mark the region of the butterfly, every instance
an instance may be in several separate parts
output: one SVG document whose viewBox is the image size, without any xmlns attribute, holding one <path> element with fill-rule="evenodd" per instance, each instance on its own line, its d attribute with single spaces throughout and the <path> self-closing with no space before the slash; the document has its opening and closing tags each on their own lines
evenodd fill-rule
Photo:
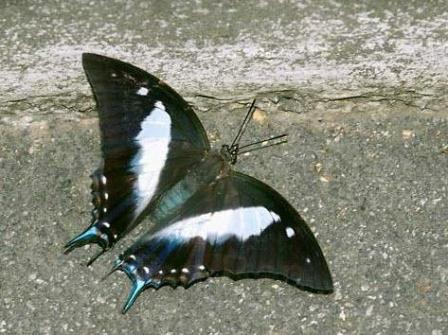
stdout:
<svg viewBox="0 0 448 335">
<path fill-rule="evenodd" d="M 220 151 L 212 150 L 204 128 L 192 108 L 179 94 L 158 78 L 130 64 L 97 54 L 85 53 L 82 57 L 82 63 L 97 104 L 101 137 L 102 164 L 92 175 L 92 222 L 88 228 L 65 245 L 66 253 L 84 245 L 94 243 L 101 247 L 101 251 L 89 261 L 89 265 L 147 217 L 151 223 L 149 230 L 117 258 L 111 271 L 121 270 L 131 279 L 132 287 L 122 311 L 126 312 L 144 289 L 151 287 L 157 289 L 164 285 L 187 287 L 210 276 L 225 275 L 235 279 L 268 277 L 283 280 L 298 287 L 315 292 L 329 293 L 333 291 L 332 278 L 323 254 L 311 230 L 297 212 L 277 191 L 260 181 L 233 169 L 238 156 L 252 145 L 239 146 L 239 141 L 255 109 L 253 103 L 233 143 L 222 147 Z"/>
</svg>

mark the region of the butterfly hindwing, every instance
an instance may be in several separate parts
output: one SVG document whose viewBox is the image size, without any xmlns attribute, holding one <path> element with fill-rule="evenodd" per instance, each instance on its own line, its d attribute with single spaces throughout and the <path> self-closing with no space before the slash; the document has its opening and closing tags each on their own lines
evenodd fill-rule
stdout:
<svg viewBox="0 0 448 335">
<path fill-rule="evenodd" d="M 161 193 L 182 178 L 203 156 L 209 148 L 209 143 L 205 132 L 199 120 L 187 102 L 172 89 L 157 78 L 134 66 L 111 58 L 93 54 L 83 54 L 83 66 L 97 102 L 101 135 L 101 145 L 103 160 L 102 166 L 92 174 L 92 185 L 93 219 L 90 227 L 67 244 L 68 250 L 89 243 L 97 243 L 106 249 L 112 245 L 139 222 L 144 212 Z"/>
<path fill-rule="evenodd" d="M 212 275 L 228 275 L 234 278 L 247 277 L 271 277 L 281 279 L 309 290 L 324 292 L 331 292 L 333 288 L 331 276 L 323 254 L 313 234 L 304 221 L 289 203 L 273 189 L 252 177 L 236 172 L 230 172 L 228 176 L 223 177 L 199 190 L 185 203 L 177 216 L 165 225 L 156 227 L 133 245 L 120 257 L 116 267 L 128 274 L 134 284 L 132 292 L 125 307 L 129 308 L 140 291 L 146 287 L 159 287 L 165 284 L 189 286 L 196 281 Z"/>
</svg>

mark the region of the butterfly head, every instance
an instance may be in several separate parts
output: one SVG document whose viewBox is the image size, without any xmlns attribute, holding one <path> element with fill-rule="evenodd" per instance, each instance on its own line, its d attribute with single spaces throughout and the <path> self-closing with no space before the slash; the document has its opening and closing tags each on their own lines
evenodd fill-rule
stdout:
<svg viewBox="0 0 448 335">
<path fill-rule="evenodd" d="M 232 145 L 223 145 L 220 152 L 223 158 L 231 164 L 233 165 L 237 162 L 237 158 L 239 149 L 239 145 L 238 144 L 234 144 Z"/>
<path fill-rule="evenodd" d="M 253 151 L 272 146 L 282 144 L 287 142 L 286 138 L 287 134 L 278 135 L 264 140 L 254 142 L 240 146 L 239 143 L 242 137 L 249 122 L 252 118 L 255 111 L 255 99 L 254 99 L 238 131 L 238 132 L 231 145 L 223 145 L 220 152 L 224 159 L 234 165 L 237 161 L 238 154 L 244 154 Z"/>
</svg>

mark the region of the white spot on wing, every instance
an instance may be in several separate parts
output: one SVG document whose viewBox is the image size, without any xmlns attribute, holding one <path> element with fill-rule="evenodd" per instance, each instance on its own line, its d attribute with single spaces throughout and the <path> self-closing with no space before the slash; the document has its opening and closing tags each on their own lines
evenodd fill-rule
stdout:
<svg viewBox="0 0 448 335">
<path fill-rule="evenodd" d="M 137 92 L 138 95 L 145 96 L 147 95 L 149 91 L 148 89 L 144 87 L 140 87 L 138 91 Z"/>
<path fill-rule="evenodd" d="M 244 241 L 253 236 L 259 236 L 267 227 L 276 222 L 276 218 L 279 218 L 278 214 L 260 206 L 254 207 L 247 207 L 235 209 L 228 209 L 199 215 L 181 220 L 156 233 L 152 238 L 170 238 L 179 239 L 185 241 L 197 237 L 204 239 L 214 240 L 218 243 L 222 243 L 230 237 L 235 235 L 239 240 Z"/>
<path fill-rule="evenodd" d="M 294 236 L 295 235 L 295 231 L 290 227 L 287 227 L 286 230 L 287 237 L 290 238 Z"/>
<path fill-rule="evenodd" d="M 145 208 L 155 194 L 161 173 L 167 159 L 171 137 L 171 119 L 162 102 L 157 101 L 148 116 L 143 120 L 140 131 L 134 140 L 139 144 L 140 148 L 138 153 L 131 163 L 133 167 L 133 171 L 138 177 L 136 184 L 134 186 L 134 191 L 139 199 L 138 207 L 135 212 L 136 217 Z"/>
<path fill-rule="evenodd" d="M 272 217 L 274 220 L 274 222 L 280 222 L 281 220 L 280 216 L 276 213 L 272 211 L 270 211 L 270 213 Z"/>
</svg>

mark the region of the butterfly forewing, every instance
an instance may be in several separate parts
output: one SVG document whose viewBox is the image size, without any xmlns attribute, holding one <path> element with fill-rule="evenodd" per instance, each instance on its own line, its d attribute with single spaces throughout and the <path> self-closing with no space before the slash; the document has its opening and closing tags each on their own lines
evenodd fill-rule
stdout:
<svg viewBox="0 0 448 335">
<path fill-rule="evenodd" d="M 139 222 L 143 214 L 151 205 L 154 199 L 182 178 L 203 156 L 210 146 L 204 129 L 189 105 L 172 89 L 155 77 L 129 64 L 113 59 L 93 54 L 83 54 L 83 65 L 95 97 L 99 113 L 103 162 L 101 167 L 92 174 L 92 192 L 94 208 L 92 225 L 88 229 L 68 243 L 69 250 L 87 243 L 98 243 L 107 249 Z"/>
</svg>

